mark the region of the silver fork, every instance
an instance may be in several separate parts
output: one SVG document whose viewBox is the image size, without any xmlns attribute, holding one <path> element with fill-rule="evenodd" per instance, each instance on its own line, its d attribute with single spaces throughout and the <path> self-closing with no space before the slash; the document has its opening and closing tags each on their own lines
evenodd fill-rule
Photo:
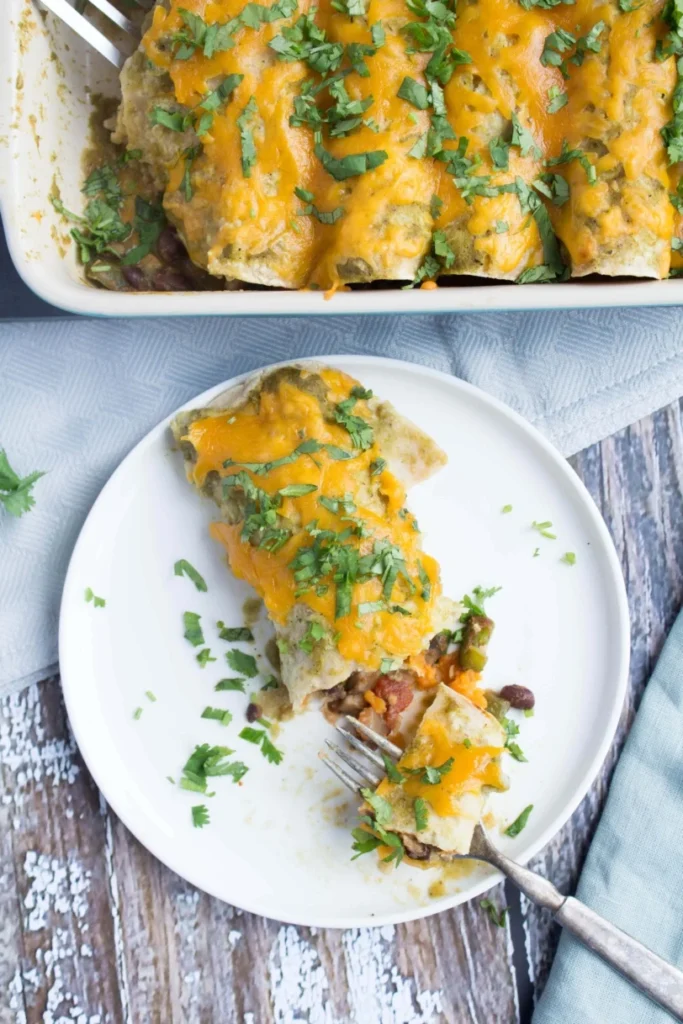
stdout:
<svg viewBox="0 0 683 1024">
<path fill-rule="evenodd" d="M 648 996 L 667 1010 L 679 1021 L 683 1021 L 683 973 L 573 897 L 565 897 L 546 879 L 505 856 L 491 842 L 481 824 L 476 824 L 469 853 L 463 856 L 484 861 L 496 868 L 513 881 L 532 902 L 549 910 L 555 920 Z M 366 745 L 368 741 L 396 763 L 403 752 L 392 743 L 355 719 L 344 715 L 347 728 L 337 725 L 337 730 L 348 744 L 346 748 L 325 741 L 333 756 L 320 753 L 326 765 L 347 788 L 362 797 L 361 789 L 374 788 L 386 773 L 382 756 Z M 360 740 L 353 730 L 361 735 Z"/>
<path fill-rule="evenodd" d="M 68 26 L 117 68 L 121 68 L 127 57 L 137 45 L 140 33 L 136 25 L 107 0 L 86 0 L 98 10 L 127 37 L 128 53 L 123 52 L 78 9 L 66 0 L 41 0 L 41 4 Z M 146 9 L 151 5 L 138 0 L 133 0 L 139 8 Z M 83 3 L 82 7 L 87 7 L 87 3 Z"/>
</svg>

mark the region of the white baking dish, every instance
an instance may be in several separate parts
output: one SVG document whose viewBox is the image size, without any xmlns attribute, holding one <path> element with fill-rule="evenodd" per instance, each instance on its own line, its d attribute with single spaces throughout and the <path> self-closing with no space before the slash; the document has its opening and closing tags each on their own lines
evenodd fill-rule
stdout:
<svg viewBox="0 0 683 1024">
<path fill-rule="evenodd" d="M 272 291 L 156 293 L 114 293 L 86 285 L 65 225 L 47 198 L 55 181 L 66 206 L 77 212 L 82 208 L 80 158 L 86 141 L 92 94 L 115 95 L 118 84 L 113 70 L 64 25 L 46 13 L 39 14 L 33 0 L 0 0 L 5 27 L 0 38 L 0 205 L 11 256 L 25 283 L 44 300 L 67 310 L 92 315 L 181 315 L 185 314 L 282 315 L 403 312 L 407 313 L 621 306 L 670 305 L 683 301 L 683 279 L 662 281 L 608 280 L 525 286 L 484 282 L 478 285 L 446 286 L 433 290 L 386 288 L 340 293 L 327 302 L 321 293 Z"/>
</svg>

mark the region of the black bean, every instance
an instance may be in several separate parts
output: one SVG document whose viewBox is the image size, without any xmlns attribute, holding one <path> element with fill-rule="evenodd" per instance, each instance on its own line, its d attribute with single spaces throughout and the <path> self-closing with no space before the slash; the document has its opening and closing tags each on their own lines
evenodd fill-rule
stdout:
<svg viewBox="0 0 683 1024">
<path fill-rule="evenodd" d="M 153 274 L 153 285 L 155 290 L 164 291 L 183 291 L 188 290 L 188 282 L 184 275 L 170 267 L 162 267 Z"/>
<path fill-rule="evenodd" d="M 524 710 L 529 710 L 533 708 L 535 704 L 535 698 L 533 692 L 529 689 L 523 686 L 514 684 L 503 687 L 499 692 L 499 696 L 504 700 L 508 701 L 513 708 Z"/>
<path fill-rule="evenodd" d="M 173 227 L 167 226 L 162 231 L 159 236 L 156 247 L 157 253 L 162 261 L 166 263 L 172 263 L 186 256 L 186 251 L 184 246 L 176 231 Z"/>
<path fill-rule="evenodd" d="M 258 720 L 262 715 L 262 708 L 258 704 L 254 703 L 250 703 L 247 707 L 246 712 L 246 717 L 248 722 L 252 723 Z"/>
<path fill-rule="evenodd" d="M 123 266 L 121 271 L 123 277 L 128 285 L 135 290 L 149 290 L 149 283 L 143 270 L 139 266 L 132 265 L 130 266 Z"/>
</svg>

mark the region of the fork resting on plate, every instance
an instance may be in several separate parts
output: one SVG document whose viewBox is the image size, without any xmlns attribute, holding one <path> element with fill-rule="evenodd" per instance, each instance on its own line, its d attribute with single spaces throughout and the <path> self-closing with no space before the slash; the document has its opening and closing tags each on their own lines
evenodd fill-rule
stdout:
<svg viewBox="0 0 683 1024">
<path fill-rule="evenodd" d="M 683 973 L 575 898 L 562 895 L 551 882 L 501 853 L 489 839 L 479 822 L 475 827 L 469 853 L 453 856 L 472 858 L 487 862 L 513 881 L 532 902 L 549 910 L 555 920 L 648 996 L 667 1010 L 678 1020 L 683 1021 Z M 378 748 L 395 762 L 402 754 L 401 749 L 349 715 L 343 717 L 350 728 L 336 727 L 348 745 L 346 749 L 326 741 L 334 756 L 321 755 L 326 765 L 348 789 L 362 797 L 361 789 L 375 788 L 385 773 L 384 761 L 373 747 Z"/>
</svg>

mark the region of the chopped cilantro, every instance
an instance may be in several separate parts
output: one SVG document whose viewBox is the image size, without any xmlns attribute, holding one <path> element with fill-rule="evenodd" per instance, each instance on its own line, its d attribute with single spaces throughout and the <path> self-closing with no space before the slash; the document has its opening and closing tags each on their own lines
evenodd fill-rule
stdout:
<svg viewBox="0 0 683 1024">
<path fill-rule="evenodd" d="M 550 529 L 553 525 L 551 521 L 545 521 L 541 522 L 533 521 L 531 525 L 533 529 L 537 530 L 543 537 L 554 540 L 557 539 L 556 534 L 550 532 Z"/>
<path fill-rule="evenodd" d="M 153 126 L 161 126 L 177 133 L 182 133 L 189 130 L 193 125 L 192 114 L 186 111 L 171 111 L 159 106 L 155 106 L 150 113 L 150 121 Z"/>
<path fill-rule="evenodd" d="M 422 589 L 421 596 L 424 601 L 429 601 L 431 594 L 431 580 L 421 562 L 419 560 L 417 564 L 419 580 L 422 585 Z"/>
<path fill-rule="evenodd" d="M 226 678 L 219 681 L 214 688 L 215 691 L 237 691 L 245 693 L 244 679 L 238 678 Z"/>
<path fill-rule="evenodd" d="M 454 763 L 454 758 L 450 757 L 441 766 L 425 766 L 411 769 L 403 768 L 404 773 L 418 776 L 421 784 L 436 785 L 440 783 L 444 775 L 448 774 Z"/>
<path fill-rule="evenodd" d="M 384 753 L 380 751 L 385 768 L 387 777 L 389 781 L 395 784 L 400 784 L 404 781 L 404 777 L 391 759 Z"/>
<path fill-rule="evenodd" d="M 201 615 L 188 611 L 183 613 L 183 621 L 185 629 L 184 634 L 185 638 L 195 647 L 202 646 L 205 642 L 203 632 L 200 623 Z"/>
<path fill-rule="evenodd" d="M 509 229 L 509 225 L 506 221 L 500 220 L 495 221 L 495 230 L 497 234 L 506 233 Z"/>
<path fill-rule="evenodd" d="M 210 706 L 207 706 L 202 713 L 201 718 L 219 721 L 222 725 L 227 726 L 232 720 L 232 713 L 228 710 L 214 708 Z"/>
<path fill-rule="evenodd" d="M 400 86 L 397 93 L 398 97 L 404 99 L 418 109 L 423 110 L 427 110 L 431 104 L 431 100 L 429 92 L 425 86 L 410 77 L 405 77 Z"/>
<path fill-rule="evenodd" d="M 417 797 L 414 802 L 413 807 L 415 822 L 415 827 L 417 833 L 423 831 L 427 828 L 429 813 L 429 805 L 423 798 Z"/>
<path fill-rule="evenodd" d="M 187 576 L 194 584 L 198 591 L 203 592 L 207 592 L 207 586 L 204 579 L 188 561 L 181 559 L 174 564 L 174 574 L 177 576 Z"/>
<path fill-rule="evenodd" d="M 135 199 L 135 213 L 133 223 L 133 229 L 137 232 L 139 240 L 137 245 L 126 252 L 120 259 L 121 264 L 125 266 L 136 264 L 151 252 L 157 241 L 165 222 L 165 216 L 161 206 L 149 203 L 138 195 Z"/>
<path fill-rule="evenodd" d="M 519 147 L 523 157 L 530 155 L 536 159 L 540 159 L 541 155 L 541 151 L 536 144 L 530 131 L 521 124 L 517 115 L 513 111 L 512 116 L 512 122 L 513 130 L 510 145 Z"/>
<path fill-rule="evenodd" d="M 390 822 L 393 814 L 391 804 L 384 798 L 373 792 L 371 789 L 363 788 L 361 794 L 366 802 L 372 809 L 375 815 L 375 819 L 378 824 L 383 826 Z"/>
<path fill-rule="evenodd" d="M 604 22 L 598 21 L 586 35 L 578 38 L 566 30 L 559 28 L 546 37 L 540 62 L 545 66 L 558 67 L 565 79 L 569 78 L 568 62 L 581 67 L 588 52 L 597 53 L 601 51 L 601 42 L 599 38 L 606 26 Z M 569 56 L 571 50 L 575 51 Z"/>
<path fill-rule="evenodd" d="M 226 758 L 234 752 L 231 748 L 220 746 L 211 746 L 207 743 L 195 747 L 194 751 L 184 766 L 180 786 L 186 790 L 205 793 L 207 786 L 207 777 L 230 776 L 235 783 L 239 782 L 249 769 L 244 764 L 238 761 L 234 762 L 226 761 Z"/>
<path fill-rule="evenodd" d="M 70 235 L 77 244 L 80 262 L 86 265 L 97 255 L 107 252 L 119 256 L 111 244 L 123 242 L 131 233 L 132 227 L 121 220 L 117 209 L 99 198 L 92 199 L 86 205 L 83 218 L 67 210 L 59 198 L 52 196 L 51 201 L 54 208 L 60 215 L 79 226 L 71 229 Z"/>
<path fill-rule="evenodd" d="M 335 208 L 331 211 L 321 211 L 313 201 L 314 194 L 300 188 L 295 188 L 294 191 L 298 198 L 306 205 L 299 211 L 299 215 L 309 215 L 313 216 L 321 223 L 331 225 L 336 223 L 344 213 L 344 209 L 340 206 Z"/>
<path fill-rule="evenodd" d="M 533 556 L 535 558 L 539 557 L 540 553 L 540 549 L 538 547 L 534 549 Z"/>
<path fill-rule="evenodd" d="M 520 762 L 526 762 L 528 760 L 519 746 L 513 741 L 507 741 L 506 747 L 514 759 Z"/>
<path fill-rule="evenodd" d="M 206 666 L 209 662 L 215 662 L 217 659 L 211 656 L 211 652 L 209 648 L 205 648 L 197 653 L 196 658 L 197 661 L 202 668 Z"/>
<path fill-rule="evenodd" d="M 259 730 L 250 727 L 246 727 L 238 734 L 241 738 L 260 747 L 261 752 L 268 762 L 276 765 L 280 764 L 283 758 L 283 752 L 274 746 L 263 729 Z"/>
<path fill-rule="evenodd" d="M 387 464 L 385 459 L 381 458 L 377 458 L 371 462 L 369 469 L 371 478 L 372 477 L 379 475 L 383 472 Z"/>
<path fill-rule="evenodd" d="M 506 924 L 506 920 L 509 907 L 504 907 L 499 910 L 495 903 L 489 899 L 480 900 L 480 907 L 487 912 L 492 923 L 497 927 L 504 928 Z"/>
<path fill-rule="evenodd" d="M 352 830 L 352 836 L 354 840 L 352 849 L 356 854 L 350 859 L 354 860 L 363 854 L 370 853 L 382 844 L 382 839 L 372 833 L 365 828 L 357 827 Z"/>
<path fill-rule="evenodd" d="M 572 566 L 576 564 L 576 553 L 567 551 L 562 557 L 560 561 L 568 565 Z"/>
<path fill-rule="evenodd" d="M 91 588 L 87 587 L 85 590 L 84 595 L 86 603 L 92 601 L 95 608 L 102 607 L 106 607 L 106 600 L 99 596 L 95 595 Z"/>
<path fill-rule="evenodd" d="M 334 409 L 334 419 L 349 433 L 352 445 L 355 449 L 366 450 L 372 446 L 374 439 L 373 429 L 367 421 L 361 417 L 354 415 L 352 411 L 357 401 L 362 400 L 367 400 L 372 397 L 372 392 L 357 388 L 354 388 L 347 399 L 337 404 Z"/>
<path fill-rule="evenodd" d="M 316 620 L 308 622 L 306 632 L 298 644 L 298 647 L 308 653 L 312 653 L 314 645 L 324 638 L 326 631 L 325 626 Z"/>
<path fill-rule="evenodd" d="M 36 504 L 31 491 L 36 481 L 45 474 L 39 471 L 30 474 L 22 478 L 10 466 L 5 450 L 0 449 L 0 502 L 8 513 L 13 516 L 18 517 L 31 509 Z"/>
<path fill-rule="evenodd" d="M 562 91 L 558 86 L 553 86 L 548 89 L 548 98 L 549 102 L 546 109 L 549 114 L 554 114 L 567 104 L 568 100 L 568 95 L 566 91 Z"/>
<path fill-rule="evenodd" d="M 261 688 L 261 691 L 264 691 L 272 689 L 277 689 L 280 684 L 277 678 L 273 675 L 270 675 L 265 678 L 264 683 Z"/>
<path fill-rule="evenodd" d="M 254 642 L 254 635 L 250 628 L 246 627 L 226 627 L 224 623 L 220 619 L 217 623 L 217 627 L 219 631 L 219 638 L 229 642 Z"/>
<path fill-rule="evenodd" d="M 236 122 L 239 130 L 241 149 L 241 163 L 244 178 L 251 178 L 251 169 L 255 166 L 257 159 L 257 154 L 253 136 L 253 121 L 257 112 L 256 98 L 252 95 Z"/>
<path fill-rule="evenodd" d="M 507 170 L 509 165 L 509 152 L 510 144 L 498 136 L 489 142 L 489 150 L 494 167 L 501 170 Z"/>
<path fill-rule="evenodd" d="M 339 159 L 324 148 L 321 142 L 317 142 L 314 147 L 315 154 L 322 164 L 325 170 L 334 178 L 339 181 L 360 175 L 381 165 L 388 158 L 388 154 L 383 150 L 371 151 L 362 153 L 350 154 Z"/>
<path fill-rule="evenodd" d="M 512 504 L 507 504 L 502 507 L 501 512 L 504 514 L 508 514 L 512 512 L 513 508 Z"/>
<path fill-rule="evenodd" d="M 577 160 L 586 173 L 589 184 L 594 185 L 597 180 L 597 173 L 595 167 L 590 161 L 586 153 L 579 148 L 570 149 L 566 141 L 564 139 L 560 156 L 546 160 L 546 166 L 551 167 L 567 163 L 573 160 Z"/>
<path fill-rule="evenodd" d="M 245 653 L 237 649 L 233 649 L 225 653 L 225 657 L 231 669 L 243 676 L 249 678 L 253 678 L 258 675 L 258 670 L 255 658 L 251 655 Z"/>
<path fill-rule="evenodd" d="M 191 809 L 193 826 L 196 828 L 201 828 L 210 823 L 210 819 L 208 810 L 205 805 L 194 805 Z"/>
<path fill-rule="evenodd" d="M 533 805 L 528 805 L 512 823 L 504 830 L 505 834 L 513 838 L 519 835 L 526 826 L 530 815 L 533 809 Z"/>
</svg>

